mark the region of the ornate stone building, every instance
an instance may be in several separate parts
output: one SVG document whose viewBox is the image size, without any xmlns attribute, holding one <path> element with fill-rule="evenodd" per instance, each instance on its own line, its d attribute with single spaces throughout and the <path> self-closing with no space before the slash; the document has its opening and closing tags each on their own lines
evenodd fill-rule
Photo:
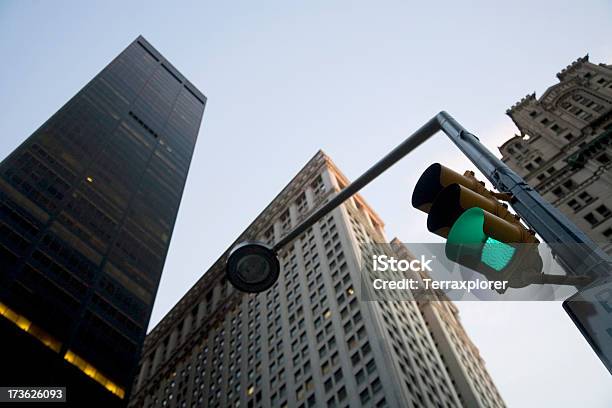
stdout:
<svg viewBox="0 0 612 408">
<path fill-rule="evenodd" d="M 325 217 L 278 254 L 282 268 L 280 278 L 270 290 L 259 294 L 247 294 L 234 290 L 224 278 L 225 254 L 216 262 L 147 336 L 130 406 L 139 407 L 458 407 L 465 406 L 454 385 L 462 381 L 452 376 L 443 360 L 417 302 L 374 302 L 359 300 L 361 250 L 367 243 L 386 242 L 382 221 L 358 194 Z M 324 152 L 318 152 L 237 240 L 254 239 L 271 243 L 279 240 L 303 219 L 346 185 L 348 181 Z"/>
<path fill-rule="evenodd" d="M 610 170 L 612 163 L 612 153 L 610 147 L 612 136 L 612 65 L 590 63 L 588 55 L 577 60 L 556 75 L 560 82 L 552 86 L 538 99 L 534 93 L 527 96 L 507 111 L 520 132 L 500 147 L 503 160 L 551 203 L 557 207 L 607 252 L 612 254 L 612 174 Z"/>
</svg>

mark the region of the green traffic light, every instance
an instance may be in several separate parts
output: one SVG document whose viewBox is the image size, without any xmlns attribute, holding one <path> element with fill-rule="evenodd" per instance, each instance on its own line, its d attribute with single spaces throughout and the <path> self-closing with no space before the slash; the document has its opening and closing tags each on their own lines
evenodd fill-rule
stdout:
<svg viewBox="0 0 612 408">
<path fill-rule="evenodd" d="M 516 251 L 514 247 L 492 238 L 488 237 L 484 245 L 481 256 L 481 261 L 497 271 L 503 270 L 511 261 Z"/>
<path fill-rule="evenodd" d="M 448 235 L 448 240 L 445 250 L 448 258 L 455 261 L 465 257 L 469 257 L 475 260 L 479 260 L 496 271 L 500 271 L 506 268 L 516 253 L 516 249 L 512 246 L 497 240 L 489 236 L 484 232 L 485 216 L 484 210 L 476 206 L 465 211 L 454 223 Z"/>
</svg>

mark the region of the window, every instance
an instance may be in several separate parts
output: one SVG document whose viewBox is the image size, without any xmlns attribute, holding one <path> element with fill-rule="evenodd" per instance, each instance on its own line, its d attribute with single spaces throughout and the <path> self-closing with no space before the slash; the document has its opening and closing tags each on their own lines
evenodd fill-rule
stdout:
<svg viewBox="0 0 612 408">
<path fill-rule="evenodd" d="M 595 226 L 599 224 L 609 218 L 612 213 L 605 205 L 601 205 L 595 209 L 595 212 L 591 212 L 585 215 L 584 218 L 591 226 Z"/>
<path fill-rule="evenodd" d="M 610 160 L 609 156 L 605 153 L 604 153 L 600 155 L 595 160 L 604 165 L 609 163 L 610 161 Z"/>
<path fill-rule="evenodd" d="M 325 185 L 321 176 L 319 175 L 315 181 L 310 185 L 313 190 L 314 195 L 316 196 L 320 195 L 325 192 Z"/>
<path fill-rule="evenodd" d="M 552 190 L 552 193 L 558 197 L 559 198 L 563 197 L 568 193 L 576 189 L 579 186 L 572 179 L 568 179 L 561 185 Z"/>
<path fill-rule="evenodd" d="M 565 193 L 561 187 L 558 187 L 554 189 L 553 188 L 552 193 L 555 195 L 559 198 L 564 196 L 565 194 Z"/>
<path fill-rule="evenodd" d="M 612 213 L 605 205 L 600 205 L 600 206 L 596 208 L 597 213 L 599 213 L 599 215 L 605 219 L 609 218 Z"/>
<path fill-rule="evenodd" d="M 570 191 L 576 188 L 577 186 L 577 184 L 571 179 L 569 179 L 563 183 L 563 187 Z"/>
<path fill-rule="evenodd" d="M 377 379 L 373 381 L 371 386 L 372 388 L 372 392 L 375 394 L 379 392 L 382 388 L 382 385 L 379 379 L 377 377 Z"/>
<path fill-rule="evenodd" d="M 338 391 L 338 400 L 341 402 L 346 399 L 347 395 L 346 389 L 343 385 Z"/>
<path fill-rule="evenodd" d="M 563 129 L 556 124 L 554 124 L 549 128 L 557 134 L 561 133 L 565 129 Z"/>
<path fill-rule="evenodd" d="M 587 204 L 593 201 L 594 201 L 595 198 L 591 196 L 588 192 L 584 191 L 578 195 L 578 198 Z"/>
<path fill-rule="evenodd" d="M 575 199 L 574 199 L 567 201 L 568 206 L 574 210 L 574 212 L 578 211 L 581 207 L 580 203 Z"/>
<path fill-rule="evenodd" d="M 305 193 L 302 193 L 298 198 L 296 201 L 296 205 L 298 213 L 302 214 L 306 212 L 307 208 L 307 202 Z"/>
<path fill-rule="evenodd" d="M 594 101 L 587 97 L 577 94 L 571 95 L 571 99 L 568 99 L 561 104 L 562 108 L 563 108 L 574 115 L 584 120 L 589 120 L 593 117 L 592 113 L 596 113 L 601 112 L 604 108 L 604 106 Z"/>
<path fill-rule="evenodd" d="M 376 408 L 385 408 L 389 406 L 387 404 L 385 398 L 383 398 L 376 404 Z"/>
<path fill-rule="evenodd" d="M 374 360 L 372 359 L 366 364 L 366 368 L 367 372 L 371 374 L 373 372 L 377 369 L 376 368 Z"/>
<path fill-rule="evenodd" d="M 333 387 L 333 383 L 331 378 L 329 378 L 329 379 L 325 381 L 324 386 L 326 392 L 330 391 Z"/>
<path fill-rule="evenodd" d="M 284 231 L 288 230 L 290 227 L 291 226 L 291 222 L 289 210 L 286 210 L 281 216 L 280 218 L 281 228 Z"/>
<path fill-rule="evenodd" d="M 361 392 L 360 395 L 360 400 L 361 404 L 363 404 L 367 403 L 370 399 L 370 396 L 369 391 L 367 388 Z"/>
<path fill-rule="evenodd" d="M 271 245 L 274 243 L 274 229 L 275 228 L 271 227 L 267 230 L 265 231 L 263 239 L 266 244 Z"/>
<path fill-rule="evenodd" d="M 366 377 L 365 373 L 363 369 L 360 369 L 357 373 L 355 377 L 358 385 L 362 384 Z M 612 232 L 612 229 L 611 230 Z"/>
<path fill-rule="evenodd" d="M 592 226 L 596 225 L 600 222 L 599 221 L 595 215 L 591 212 L 584 216 L 584 219 Z"/>
<path fill-rule="evenodd" d="M 303 399 L 304 397 L 304 390 L 303 386 L 299 386 L 296 391 L 296 398 L 298 401 Z"/>
<path fill-rule="evenodd" d="M 568 201 L 567 203 L 570 208 L 576 212 L 580 211 L 583 208 L 596 199 L 587 192 L 583 191 L 574 198 Z"/>
<path fill-rule="evenodd" d="M 342 375 L 342 371 L 339 367 L 339 369 L 335 371 L 334 376 L 334 380 L 337 382 L 341 381 L 343 377 Z"/>
</svg>

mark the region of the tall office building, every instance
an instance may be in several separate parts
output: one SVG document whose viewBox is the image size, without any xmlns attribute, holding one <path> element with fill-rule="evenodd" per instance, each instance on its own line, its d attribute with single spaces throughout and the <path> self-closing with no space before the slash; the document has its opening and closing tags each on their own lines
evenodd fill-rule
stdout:
<svg viewBox="0 0 612 408">
<path fill-rule="evenodd" d="M 463 406 L 473 408 L 504 408 L 505 404 L 486 368 L 485 363 L 476 345 L 470 339 L 461 322 L 458 308 L 448 297 L 445 293 L 439 290 L 429 290 L 426 296 L 418 296 L 418 303 L 419 309 L 445 366 L 454 383 L 454 387 Z M 396 238 L 390 242 L 393 249 L 400 259 L 415 259 L 407 247 Z M 426 271 L 420 271 L 417 279 L 431 278 Z"/>
<path fill-rule="evenodd" d="M 507 111 L 521 133 L 501 145 L 502 160 L 520 175 L 541 194 L 584 231 L 608 253 L 612 253 L 612 159 L 610 148 L 612 141 L 612 65 L 592 64 L 586 56 L 577 60 L 556 75 L 560 82 L 552 86 L 538 99 L 535 94 L 528 95 Z"/>
<path fill-rule="evenodd" d="M 280 252 L 281 276 L 272 288 L 260 294 L 246 294 L 236 290 L 224 279 L 226 253 L 214 264 L 147 336 L 138 375 L 129 405 L 133 407 L 400 407 L 463 407 L 452 377 L 445 365 L 416 302 L 383 302 L 359 301 L 361 251 L 370 243 L 386 242 L 382 221 L 358 194 L 326 216 Z M 349 182 L 324 153 L 318 152 L 237 240 L 253 239 L 273 244 Z"/>
<path fill-rule="evenodd" d="M 125 404 L 137 365 L 201 122 L 206 98 L 142 37 L 138 37 L 92 80 L 0 164 L 0 316 L 0 338 L 3 345 L 0 385 L 67 386 L 67 400 L 76 404 L 93 400 L 105 406 Z"/>
</svg>

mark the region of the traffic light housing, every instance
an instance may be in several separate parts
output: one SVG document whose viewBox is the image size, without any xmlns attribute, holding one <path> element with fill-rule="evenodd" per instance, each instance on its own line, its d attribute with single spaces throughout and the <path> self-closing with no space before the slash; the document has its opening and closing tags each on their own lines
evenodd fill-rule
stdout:
<svg viewBox="0 0 612 408">
<path fill-rule="evenodd" d="M 467 172 L 462 175 L 437 163 L 430 166 L 420 178 L 415 187 L 412 198 L 412 206 L 429 214 L 427 221 L 428 230 L 447 239 L 445 252 L 448 259 L 483 274 L 491 281 L 508 281 L 508 286 L 517 288 L 526 286 L 532 283 L 542 283 L 542 261 L 537 250 L 538 241 L 533 231 L 527 229 L 520 222 L 520 218 L 509 211 L 507 205 L 497 199 L 510 199 L 508 194 L 491 192 L 485 188 L 484 183 L 477 180 L 472 172 Z"/>
<path fill-rule="evenodd" d="M 518 223 L 521 218 L 509 212 L 505 203 L 500 203 L 497 198 L 508 198 L 507 194 L 494 193 L 486 189 L 483 182 L 477 180 L 472 172 L 466 172 L 462 175 L 436 162 L 427 168 L 416 184 L 412 197 L 412 206 L 431 215 L 428 219 L 428 230 L 446 238 L 455 220 L 466 210 L 473 207 L 479 207 L 500 218 L 513 223 Z"/>
<path fill-rule="evenodd" d="M 533 283 L 543 283 L 542 266 L 542 261 L 537 249 L 537 240 L 533 234 L 521 225 L 510 223 L 478 207 L 472 207 L 463 212 L 456 220 L 450 230 L 445 248 L 445 253 L 448 259 L 481 273 L 491 281 L 503 280 L 508 281 L 509 287 L 520 288 Z"/>
</svg>

